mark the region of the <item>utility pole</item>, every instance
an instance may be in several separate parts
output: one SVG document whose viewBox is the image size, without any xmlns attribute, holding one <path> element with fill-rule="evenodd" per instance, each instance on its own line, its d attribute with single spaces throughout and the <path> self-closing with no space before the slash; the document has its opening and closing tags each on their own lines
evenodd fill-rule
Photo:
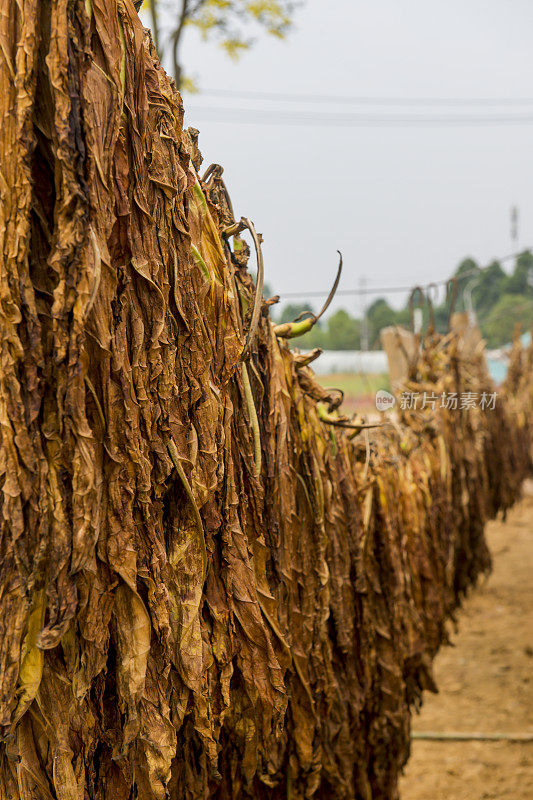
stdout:
<svg viewBox="0 0 533 800">
<path fill-rule="evenodd" d="M 519 250 L 518 249 L 518 245 L 519 237 L 518 233 L 519 229 L 519 210 L 517 206 L 512 206 L 510 214 L 510 221 L 511 225 L 510 229 L 512 246 L 515 251 Z"/>
<path fill-rule="evenodd" d="M 368 337 L 368 322 L 366 314 L 366 279 L 364 276 L 359 279 L 360 297 L 361 334 L 361 350 L 365 352 L 369 349 Z"/>
</svg>

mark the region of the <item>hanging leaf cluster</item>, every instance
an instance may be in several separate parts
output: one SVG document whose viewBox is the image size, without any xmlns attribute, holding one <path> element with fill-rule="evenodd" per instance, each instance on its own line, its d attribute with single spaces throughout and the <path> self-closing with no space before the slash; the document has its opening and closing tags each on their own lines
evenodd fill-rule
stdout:
<svg viewBox="0 0 533 800">
<path fill-rule="evenodd" d="M 513 503 L 531 462 L 531 357 L 521 354 L 517 380 L 492 412 L 431 410 L 402 414 L 393 424 L 375 429 L 343 417 L 339 393 L 319 387 L 308 364 L 319 354 L 295 354 L 269 319 L 268 305 L 246 270 L 250 249 L 240 234 L 249 227 L 260 259 L 261 238 L 247 217 L 237 222 L 218 167 L 202 178 L 195 131 L 184 131 L 182 104 L 129 0 L 6 0 L 0 15 L 0 165 L 0 482 L 0 798 L 28 800 L 199 800 L 364 799 L 395 798 L 398 773 L 409 754 L 410 711 L 432 687 L 431 663 L 462 594 L 491 563 L 482 532 L 485 520 Z M 482 360 L 464 361 L 456 335 L 427 339 L 410 382 L 419 391 L 492 391 Z"/>
</svg>

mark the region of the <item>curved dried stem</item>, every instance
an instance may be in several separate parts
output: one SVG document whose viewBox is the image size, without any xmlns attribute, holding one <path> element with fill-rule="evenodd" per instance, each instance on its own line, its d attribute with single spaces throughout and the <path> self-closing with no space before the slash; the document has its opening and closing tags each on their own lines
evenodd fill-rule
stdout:
<svg viewBox="0 0 533 800">
<path fill-rule="evenodd" d="M 317 347 L 308 353 L 294 353 L 294 360 L 296 369 L 300 369 L 310 364 L 318 358 L 322 354 L 323 350 Z"/>
<path fill-rule="evenodd" d="M 262 459 L 260 435 L 259 423 L 254 401 L 246 363 L 242 360 L 241 365 L 241 372 L 243 383 L 245 398 L 248 411 L 250 418 L 250 422 L 254 447 L 254 455 L 255 473 L 258 477 L 261 472 Z"/>
<path fill-rule="evenodd" d="M 332 420 L 323 420 L 328 424 L 339 427 L 353 430 L 358 432 L 363 430 L 367 430 L 384 427 L 384 423 L 353 423 L 345 421 L 339 420 L 338 421 Z"/>
<path fill-rule="evenodd" d="M 249 218 L 241 217 L 241 224 L 249 230 L 254 242 L 256 252 L 257 266 L 257 279 L 251 320 L 249 329 L 247 334 L 244 348 L 241 356 L 242 360 L 247 360 L 250 356 L 250 352 L 256 335 L 260 314 L 263 290 L 264 270 L 264 266 L 261 248 L 261 235 L 256 232 L 253 222 Z"/>
<path fill-rule="evenodd" d="M 418 306 L 420 308 L 422 307 L 425 297 L 424 291 L 421 286 L 417 285 L 412 290 L 409 297 L 408 303 L 410 318 L 411 330 L 415 333 L 414 314 L 414 299 L 417 293 L 419 293 Z"/>
<path fill-rule="evenodd" d="M 88 376 L 86 375 L 84 380 L 92 396 L 102 428 L 104 432 L 107 430 L 106 422 L 103 410 L 99 400 L 94 386 Z"/>
<path fill-rule="evenodd" d="M 438 297 L 438 285 L 432 281 L 426 288 L 426 299 L 428 307 L 429 313 L 429 320 L 428 331 L 432 334 L 435 330 L 435 325 L 434 302 Z"/>
<path fill-rule="evenodd" d="M 332 301 L 338 287 L 342 271 L 343 261 L 341 252 L 337 249 L 340 259 L 336 277 L 331 290 L 321 310 L 317 316 L 313 314 L 305 319 L 299 319 L 302 315 L 296 320 L 292 322 L 282 323 L 274 327 L 274 331 L 277 336 L 283 338 L 294 338 L 304 334 L 311 330 L 320 319 L 328 308 Z"/>
<path fill-rule="evenodd" d="M 88 316 L 94 304 L 98 292 L 101 275 L 101 255 L 96 236 L 92 227 L 89 228 L 89 235 L 93 249 L 94 261 L 94 278 L 90 297 L 86 309 L 85 315 Z"/>
<path fill-rule="evenodd" d="M 268 308 L 269 307 L 278 303 L 280 299 L 280 295 L 275 295 L 265 300 L 265 304 Z"/>
<path fill-rule="evenodd" d="M 204 529 L 203 524 L 198 507 L 188 480 L 181 465 L 177 447 L 172 437 L 166 446 L 174 466 L 182 483 L 183 487 L 191 505 L 195 519 L 202 561 L 202 587 L 205 581 L 207 570 L 207 554 Z"/>
<path fill-rule="evenodd" d="M 370 429 L 383 427 L 384 423 L 360 423 L 352 422 L 345 418 L 340 418 L 327 410 L 324 403 L 317 403 L 317 409 L 320 420 L 325 423 L 333 426 L 351 430 L 358 432 Z"/>
<path fill-rule="evenodd" d="M 308 310 L 304 310 L 292 321 L 297 322 L 303 319 L 307 316 L 314 319 L 314 314 L 312 311 Z"/>
<path fill-rule="evenodd" d="M 201 178 L 203 183 L 207 183 L 209 179 L 213 173 L 219 172 L 223 169 L 219 164 L 212 163 L 206 170 Z"/>
<path fill-rule="evenodd" d="M 365 463 L 362 480 L 365 482 L 367 478 L 370 461 L 371 454 L 370 447 L 370 443 L 368 433 L 368 429 L 365 429 L 364 434 L 366 452 Z"/>
<path fill-rule="evenodd" d="M 242 223 L 242 217 L 241 220 L 226 228 L 222 231 L 221 236 L 226 239 L 239 234 L 244 230 L 246 226 Z"/>
<path fill-rule="evenodd" d="M 325 391 L 332 395 L 337 392 L 337 398 L 333 399 L 333 396 L 329 404 L 331 410 L 338 408 L 342 404 L 344 400 L 345 395 L 344 390 L 334 387 L 325 387 Z"/>
<path fill-rule="evenodd" d="M 377 428 L 384 427 L 385 423 L 380 423 L 378 424 L 367 424 L 356 426 L 354 430 L 348 435 L 348 439 L 351 440 L 358 436 L 363 430 L 365 433 L 367 436 L 367 431 L 373 428 Z"/>
<path fill-rule="evenodd" d="M 450 305 L 448 317 L 448 330 L 450 330 L 451 324 L 451 320 L 455 307 L 457 299 L 458 293 L 458 281 L 456 277 L 452 277 L 446 284 L 446 299 L 447 301 L 451 293 Z"/>
<path fill-rule="evenodd" d="M 332 301 L 334 297 L 337 290 L 341 275 L 342 271 L 343 264 L 343 260 L 341 252 L 338 249 L 337 252 L 339 255 L 339 263 L 336 277 L 327 299 L 321 310 L 318 315 L 314 319 L 314 324 L 316 324 L 323 315 L 328 308 Z"/>
</svg>

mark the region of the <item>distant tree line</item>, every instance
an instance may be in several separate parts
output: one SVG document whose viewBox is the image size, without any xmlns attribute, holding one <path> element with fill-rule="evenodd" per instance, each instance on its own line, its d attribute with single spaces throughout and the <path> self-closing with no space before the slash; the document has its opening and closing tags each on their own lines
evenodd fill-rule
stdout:
<svg viewBox="0 0 533 800">
<path fill-rule="evenodd" d="M 464 259 L 455 272 L 458 292 L 455 311 L 467 311 L 469 295 L 484 338 L 490 348 L 499 347 L 511 341 L 515 323 L 520 322 L 524 331 L 533 324 L 533 254 L 527 250 L 517 258 L 511 275 L 506 273 L 496 260 L 486 269 L 481 269 L 472 258 Z M 361 348 L 361 321 L 344 309 L 340 309 L 318 324 L 307 334 L 298 340 L 302 347 L 319 347 L 330 350 L 356 350 Z M 407 304 L 400 310 L 392 308 L 385 298 L 377 298 L 367 309 L 366 313 L 370 348 L 377 349 L 381 346 L 379 336 L 382 328 L 395 324 L 410 327 L 410 312 Z M 435 326 L 438 331 L 445 332 L 448 324 L 449 304 L 444 300 L 442 287 L 440 287 L 441 302 L 434 305 Z M 278 317 L 278 321 L 289 321 L 306 312 L 312 313 L 316 310 L 308 303 L 284 305 Z M 426 327 L 429 320 L 428 303 L 423 305 L 423 322 Z"/>
</svg>

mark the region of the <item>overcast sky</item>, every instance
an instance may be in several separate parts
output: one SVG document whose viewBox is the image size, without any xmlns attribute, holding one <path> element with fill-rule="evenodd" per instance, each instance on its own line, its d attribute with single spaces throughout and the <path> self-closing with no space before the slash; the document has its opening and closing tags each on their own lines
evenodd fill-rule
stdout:
<svg viewBox="0 0 533 800">
<path fill-rule="evenodd" d="M 343 251 L 345 266 L 342 288 L 355 288 L 364 277 L 369 287 L 412 284 L 447 278 L 463 257 L 472 256 L 482 263 L 511 252 L 510 209 L 515 204 L 520 210 L 519 246 L 533 245 L 533 104 L 518 106 L 403 107 L 286 103 L 184 95 L 188 123 L 198 127 L 205 166 L 212 162 L 223 164 L 236 215 L 250 216 L 263 234 L 266 279 L 275 292 L 327 289 L 335 273 L 337 248 Z M 188 31 L 183 53 L 185 69 L 203 89 L 357 96 L 455 98 L 533 98 L 533 4 L 528 0 L 331 0 L 308 0 L 295 16 L 295 28 L 284 43 L 264 36 L 235 65 L 214 44 L 202 43 L 192 30 Z M 316 123 L 320 115 L 407 115 L 527 117 L 530 123 L 515 124 L 444 126 L 370 126 Z M 358 298 L 342 298 L 337 304 L 357 312 Z M 291 114 L 307 113 L 305 124 L 287 124 Z M 268 109 L 270 124 L 260 124 L 263 116 L 254 109 Z M 395 294 L 388 298 L 396 304 L 406 298 Z M 217 108 L 242 109 L 233 115 Z M 247 110 L 256 123 L 246 125 Z"/>
</svg>

